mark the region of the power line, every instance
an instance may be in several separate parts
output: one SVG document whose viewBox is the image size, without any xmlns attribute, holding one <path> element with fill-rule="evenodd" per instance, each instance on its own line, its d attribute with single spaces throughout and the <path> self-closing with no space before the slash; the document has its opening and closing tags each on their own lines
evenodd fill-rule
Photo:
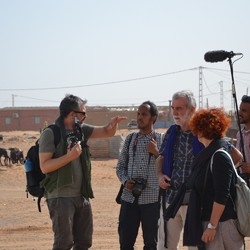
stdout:
<svg viewBox="0 0 250 250">
<path fill-rule="evenodd" d="M 75 88 L 89 87 L 96 86 L 112 84 L 121 84 L 121 83 L 137 81 L 147 79 L 159 77 L 186 72 L 188 71 L 192 71 L 200 69 L 204 69 L 210 71 L 217 71 L 230 72 L 229 70 L 213 68 L 205 67 L 200 67 L 202 66 L 198 67 L 187 69 L 170 72 L 166 73 L 136 78 L 123 80 L 107 82 L 90 84 L 81 85 L 73 86 L 58 87 L 42 88 L 30 88 L 24 89 L 26 88 L 20 89 L 0 89 L 0 91 L 27 91 L 31 90 L 35 91 L 42 90 L 50 90 L 54 89 L 54 90 L 58 89 Z M 36 98 L 32 97 L 17 95 L 13 95 L 13 96 L 26 98 L 27 99 L 31 99 L 39 101 L 56 103 L 57 101 L 53 100 L 49 100 Z M 204 95 L 201 96 L 216 95 L 219 93 L 213 93 L 215 92 L 211 91 L 205 79 L 204 72 L 202 72 L 202 77 L 207 89 L 210 94 Z M 234 72 L 237 73 L 250 75 L 250 72 L 236 71 Z M 163 102 L 167 102 L 165 101 L 160 101 Z M 133 101 L 133 103 L 135 102 L 137 101 Z"/>
<path fill-rule="evenodd" d="M 27 91 L 46 90 L 52 90 L 65 89 L 80 88 L 96 86 L 107 85 L 115 84 L 119 84 L 127 82 L 139 81 L 142 80 L 154 78 L 161 77 L 174 74 L 182 73 L 188 71 L 198 70 L 200 68 L 210 70 L 220 71 L 229 72 L 229 70 L 212 68 L 206 67 L 197 67 L 193 68 L 176 71 L 160 74 L 142 77 L 135 78 L 122 80 L 106 82 L 89 84 L 77 85 L 72 86 L 56 87 L 35 88 L 25 88 L 5 89 L 0 89 L 0 91 Z M 234 71 L 236 73 L 245 74 L 249 74 L 250 76 L 250 72 Z"/>
<path fill-rule="evenodd" d="M 230 70 L 221 69 L 215 68 L 206 67 L 202 67 L 203 69 L 207 69 L 212 70 L 221 71 L 230 72 Z M 234 73 L 246 74 L 250 75 L 250 72 L 238 71 L 234 71 Z"/>
<path fill-rule="evenodd" d="M 57 103 L 58 103 L 58 101 L 52 100 L 42 99 L 31 97 L 24 96 L 20 95 L 13 95 L 13 97 L 20 97 L 24 98 L 29 99 L 40 101 L 50 102 Z"/>
<path fill-rule="evenodd" d="M 62 89 L 79 88 L 96 86 L 105 85 L 116 84 L 120 84 L 120 83 L 136 81 L 148 79 L 152 78 L 161 77 L 168 75 L 186 72 L 187 71 L 195 70 L 198 68 L 192 68 L 188 69 L 182 70 L 177 71 L 160 74 L 142 77 L 135 78 L 131 79 L 121 80 L 108 82 L 98 83 L 88 84 L 71 86 L 59 87 L 55 87 L 37 88 L 29 88 L 11 89 L 0 89 L 0 91 L 24 91 L 41 90 L 45 90 Z"/>
</svg>

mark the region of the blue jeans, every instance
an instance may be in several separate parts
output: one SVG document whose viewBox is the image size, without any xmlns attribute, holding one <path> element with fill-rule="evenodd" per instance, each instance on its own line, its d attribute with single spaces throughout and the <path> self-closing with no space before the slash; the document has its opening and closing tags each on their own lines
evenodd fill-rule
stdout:
<svg viewBox="0 0 250 250">
<path fill-rule="evenodd" d="M 90 248 L 92 244 L 93 226 L 93 222 L 92 211 L 90 203 L 88 200 L 82 197 L 71 197 L 67 198 L 53 198 L 47 200 L 47 204 L 49 211 L 50 217 L 52 221 L 52 225 L 54 234 L 54 239 L 53 250 L 67 250 L 72 248 L 72 246 L 74 250 L 86 250 Z"/>
<path fill-rule="evenodd" d="M 144 250 L 156 250 L 157 242 L 158 221 L 159 217 L 159 202 L 150 204 L 140 205 L 133 203 L 133 204 L 123 201 L 122 200 L 121 207 L 119 217 L 119 224 L 118 229 L 120 245 L 120 250 L 133 250 L 135 242 L 137 237 L 140 224 L 141 222 L 143 235 L 144 245 Z"/>
</svg>

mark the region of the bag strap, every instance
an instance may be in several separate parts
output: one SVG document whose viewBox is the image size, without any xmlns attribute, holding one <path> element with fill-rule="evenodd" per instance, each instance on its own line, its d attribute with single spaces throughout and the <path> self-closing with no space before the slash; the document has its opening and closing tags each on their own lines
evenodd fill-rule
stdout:
<svg viewBox="0 0 250 250">
<path fill-rule="evenodd" d="M 236 182 L 237 180 L 237 178 L 241 178 L 238 174 L 234 166 L 233 160 L 232 159 L 229 153 L 222 148 L 221 148 L 217 150 L 216 150 L 212 156 L 211 158 L 210 167 L 211 174 L 212 172 L 213 158 L 216 152 L 222 152 L 228 156 L 228 157 L 231 161 L 236 177 Z M 232 197 L 230 193 L 230 198 L 233 204 L 234 208 L 235 212 L 236 211 L 236 207 L 235 202 Z"/>
<path fill-rule="evenodd" d="M 239 176 L 234 166 L 234 164 L 232 158 L 228 152 L 222 148 L 221 148 L 217 150 L 213 153 L 213 154 L 211 158 L 210 165 L 210 169 L 212 173 L 213 158 L 214 156 L 217 152 L 222 152 L 226 154 L 231 161 L 234 171 L 237 177 L 239 177 Z"/>
<path fill-rule="evenodd" d="M 128 169 L 129 153 L 129 149 L 130 145 L 133 135 L 135 132 L 132 133 L 127 136 L 129 136 L 128 139 L 128 144 L 126 150 L 127 148 L 127 155 L 125 164 L 126 170 Z M 121 204 L 121 196 L 123 192 L 124 185 L 122 184 L 121 183 L 119 191 L 117 195 L 116 199 L 115 199 L 118 204 Z"/>
<path fill-rule="evenodd" d="M 43 197 L 39 196 L 41 197 L 38 197 L 37 203 L 38 207 L 38 211 L 41 212 L 41 203 L 40 205 L 41 201 L 41 198 Z"/>
<path fill-rule="evenodd" d="M 157 144 L 157 139 L 155 130 L 153 130 L 152 136 L 152 140 L 153 138 L 156 142 Z M 149 166 L 151 159 L 151 157 L 154 155 L 150 153 L 149 152 L 148 166 Z M 147 174 L 148 176 L 148 173 Z"/>
<path fill-rule="evenodd" d="M 54 144 L 56 148 L 59 143 L 61 138 L 61 134 L 60 130 L 58 126 L 54 124 L 52 124 L 48 126 L 53 132 L 54 136 Z M 37 200 L 38 211 L 41 212 L 41 200 L 43 196 L 39 196 Z M 38 144 L 38 141 L 37 142 Z"/>
<path fill-rule="evenodd" d="M 127 148 L 127 153 L 126 162 L 125 166 L 126 164 L 126 170 L 128 168 L 129 156 L 129 150 L 133 135 L 136 133 L 134 132 L 129 135 L 129 136 Z"/>
<path fill-rule="evenodd" d="M 53 132 L 54 136 L 54 140 L 55 148 L 59 143 L 61 138 L 61 134 L 60 130 L 58 126 L 54 124 L 52 124 L 47 127 L 50 128 Z"/>
</svg>

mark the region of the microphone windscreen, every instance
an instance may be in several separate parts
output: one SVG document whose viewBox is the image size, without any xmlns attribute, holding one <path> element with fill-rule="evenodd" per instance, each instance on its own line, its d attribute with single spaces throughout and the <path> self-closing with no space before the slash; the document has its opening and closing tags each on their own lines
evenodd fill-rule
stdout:
<svg viewBox="0 0 250 250">
<path fill-rule="evenodd" d="M 230 56 L 230 52 L 227 52 L 223 50 L 219 50 L 217 51 L 213 51 L 207 52 L 204 56 L 205 61 L 208 62 L 219 62 L 223 61 L 229 57 Z"/>
</svg>

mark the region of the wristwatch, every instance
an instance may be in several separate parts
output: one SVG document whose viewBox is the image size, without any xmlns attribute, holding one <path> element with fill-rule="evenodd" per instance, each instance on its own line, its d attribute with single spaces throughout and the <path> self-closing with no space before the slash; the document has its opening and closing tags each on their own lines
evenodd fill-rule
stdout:
<svg viewBox="0 0 250 250">
<path fill-rule="evenodd" d="M 215 230 L 216 228 L 216 226 L 214 226 L 209 222 L 207 226 L 208 229 L 212 229 Z"/>
</svg>

